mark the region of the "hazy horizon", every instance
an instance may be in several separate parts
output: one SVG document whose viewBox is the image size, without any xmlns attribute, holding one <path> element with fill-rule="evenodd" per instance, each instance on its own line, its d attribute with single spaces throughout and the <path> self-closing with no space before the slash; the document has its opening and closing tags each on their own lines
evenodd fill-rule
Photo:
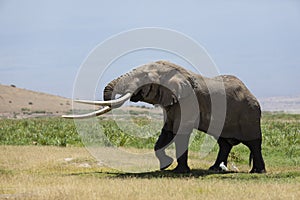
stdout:
<svg viewBox="0 0 300 200">
<path fill-rule="evenodd" d="M 300 25 L 300 2 L 292 0 L 252 1 L 246 2 L 236 1 L 202 1 L 190 0 L 180 3 L 182 1 L 111 1 L 107 2 L 91 1 L 33 1 L 0 0 L 0 84 L 9 85 L 13 84 L 20 88 L 43 92 L 66 97 L 72 97 L 73 85 L 80 66 L 91 50 L 97 45 L 113 35 L 132 29 L 146 27 L 160 27 L 178 31 L 194 39 L 205 48 L 216 64 L 221 74 L 230 74 L 235 75 L 241 79 L 257 97 L 288 96 L 300 96 L 300 64 Z M 152 53 L 145 51 L 133 54 L 120 61 L 123 70 L 132 68 L 136 64 L 162 59 L 174 62 L 179 62 L 176 57 L 158 52 Z M 114 78 L 121 73 L 117 68 L 106 76 L 108 81 Z"/>
</svg>

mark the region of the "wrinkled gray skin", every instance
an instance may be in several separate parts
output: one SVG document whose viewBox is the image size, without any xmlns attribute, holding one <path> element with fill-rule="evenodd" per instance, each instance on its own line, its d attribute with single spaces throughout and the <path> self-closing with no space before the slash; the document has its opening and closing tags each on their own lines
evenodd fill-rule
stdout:
<svg viewBox="0 0 300 200">
<path fill-rule="evenodd" d="M 223 162 L 226 166 L 229 153 L 233 146 L 242 143 L 250 148 L 250 159 L 253 159 L 253 166 L 250 172 L 255 173 L 265 173 L 265 166 L 261 152 L 261 144 L 262 140 L 260 124 L 261 112 L 260 106 L 257 100 L 240 80 L 233 76 L 224 75 L 211 78 L 207 78 L 189 71 L 175 64 L 165 61 L 158 61 L 156 62 L 147 64 L 137 68 L 130 72 L 110 82 L 104 89 L 104 100 L 108 100 L 115 99 L 117 93 L 121 95 L 129 92 L 133 94 L 130 100 L 134 102 L 141 101 L 155 105 L 158 104 L 163 108 L 165 121 L 160 135 L 154 147 L 156 155 L 160 162 L 160 170 L 166 169 L 172 164 L 173 159 L 165 154 L 165 150 L 173 141 L 175 144 L 177 161 L 178 165 L 173 172 L 184 173 L 191 171 L 187 164 L 188 152 L 188 145 L 190 134 L 194 128 L 204 132 L 213 136 L 217 139 L 219 146 L 219 150 L 217 158 L 214 164 L 210 168 L 210 170 L 220 170 L 220 163 Z M 222 99 L 226 100 L 225 104 L 219 103 L 213 105 L 215 110 L 213 114 L 212 109 L 212 99 Z"/>
</svg>

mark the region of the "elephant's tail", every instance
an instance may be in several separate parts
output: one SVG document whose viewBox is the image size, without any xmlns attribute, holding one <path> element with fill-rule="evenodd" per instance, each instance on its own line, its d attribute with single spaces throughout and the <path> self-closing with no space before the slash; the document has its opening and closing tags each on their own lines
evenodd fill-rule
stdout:
<svg viewBox="0 0 300 200">
<path fill-rule="evenodd" d="M 254 153 L 250 152 L 249 159 L 249 165 L 251 168 L 251 164 L 253 159 L 253 154 Z"/>
</svg>

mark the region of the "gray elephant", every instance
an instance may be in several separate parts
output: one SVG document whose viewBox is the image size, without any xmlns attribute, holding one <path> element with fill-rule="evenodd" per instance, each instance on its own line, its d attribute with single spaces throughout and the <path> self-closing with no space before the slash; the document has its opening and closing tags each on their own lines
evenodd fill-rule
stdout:
<svg viewBox="0 0 300 200">
<path fill-rule="evenodd" d="M 262 137 L 260 125 L 261 111 L 260 106 L 257 100 L 240 80 L 234 76 L 224 75 L 211 78 L 207 78 L 187 70 L 175 64 L 165 61 L 157 61 L 139 67 L 130 72 L 123 75 L 108 83 L 104 90 L 104 101 L 91 101 L 79 100 L 81 103 L 101 105 L 105 107 L 92 113 L 80 115 L 69 115 L 63 117 L 70 118 L 85 118 L 100 115 L 120 106 L 128 99 L 134 102 L 140 101 L 161 106 L 164 112 L 164 125 L 154 148 L 156 156 L 160 163 L 160 169 L 163 170 L 170 166 L 173 162 L 172 158 L 165 154 L 165 150 L 171 143 L 175 143 L 177 166 L 173 171 L 180 173 L 186 173 L 190 171 L 187 160 L 188 158 L 188 145 L 190 136 L 193 129 L 197 129 L 215 137 L 219 146 L 219 150 L 216 161 L 209 169 L 218 171 L 222 162 L 227 165 L 228 156 L 233 146 L 241 143 L 247 146 L 250 150 L 250 156 L 253 160 L 253 166 L 250 173 L 266 173 L 265 166 L 261 151 Z M 121 95 L 117 100 L 116 95 Z"/>
</svg>

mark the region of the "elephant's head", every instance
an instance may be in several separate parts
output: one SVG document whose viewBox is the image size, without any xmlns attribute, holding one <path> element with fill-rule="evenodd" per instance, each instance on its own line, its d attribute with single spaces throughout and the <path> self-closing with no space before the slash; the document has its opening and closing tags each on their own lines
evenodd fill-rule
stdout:
<svg viewBox="0 0 300 200">
<path fill-rule="evenodd" d="M 150 63 L 139 67 L 113 80 L 105 87 L 103 95 L 104 101 L 91 101 L 79 100 L 76 102 L 106 106 L 102 109 L 85 115 L 79 115 L 65 116 L 63 117 L 76 118 L 80 118 L 91 117 L 96 115 L 100 115 L 109 111 L 114 108 L 119 107 L 127 100 L 129 99 L 134 102 L 141 101 L 152 104 L 158 104 L 164 107 L 178 103 L 179 100 L 190 95 L 194 83 L 190 73 L 186 70 L 174 64 L 164 61 L 157 61 L 159 62 Z M 119 94 L 120 98 L 116 98 Z"/>
</svg>

